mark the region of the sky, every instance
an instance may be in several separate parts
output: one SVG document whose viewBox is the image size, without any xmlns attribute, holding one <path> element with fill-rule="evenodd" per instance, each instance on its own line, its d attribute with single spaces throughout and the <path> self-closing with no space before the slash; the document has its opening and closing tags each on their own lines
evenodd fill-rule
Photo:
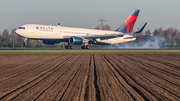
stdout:
<svg viewBox="0 0 180 101">
<path fill-rule="evenodd" d="M 180 0 L 0 0 L 0 33 L 5 29 L 11 30 L 25 24 L 35 24 L 56 25 L 61 22 L 61 26 L 73 27 L 88 28 L 94 28 L 101 23 L 97 21 L 102 18 L 108 21 L 103 23 L 110 26 L 112 30 L 116 30 L 126 19 L 130 15 L 134 9 L 139 9 L 140 11 L 139 15 L 134 28 L 135 31 L 142 26 L 145 22 L 149 22 L 144 30 L 150 29 L 151 32 L 158 28 L 163 27 L 163 29 L 168 29 L 166 28 L 172 27 L 176 28 L 180 30 L 179 20 L 180 18 Z"/>
</svg>

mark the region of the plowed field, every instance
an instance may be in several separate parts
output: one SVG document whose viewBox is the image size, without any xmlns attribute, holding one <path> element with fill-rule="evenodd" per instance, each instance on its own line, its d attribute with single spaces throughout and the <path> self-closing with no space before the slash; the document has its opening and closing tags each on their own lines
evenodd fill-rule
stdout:
<svg viewBox="0 0 180 101">
<path fill-rule="evenodd" d="M 134 101 L 132 100 L 140 101 L 147 100 L 145 101 L 167 100 L 180 101 L 180 54 L 116 54 L 108 55 L 106 54 L 102 55 L 97 55 L 18 55 L 0 55 L 0 100 L 4 101 L 11 100 L 22 100 L 26 101 L 41 100 L 45 100 L 49 101 L 54 100 L 70 101 L 75 100 L 96 101 L 116 101 L 120 100 L 125 101 Z"/>
</svg>

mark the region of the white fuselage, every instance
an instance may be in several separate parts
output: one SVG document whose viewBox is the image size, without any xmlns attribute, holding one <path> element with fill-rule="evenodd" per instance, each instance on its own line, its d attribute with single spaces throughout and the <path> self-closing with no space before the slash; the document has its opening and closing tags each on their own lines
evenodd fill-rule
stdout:
<svg viewBox="0 0 180 101">
<path fill-rule="evenodd" d="M 19 35 L 26 38 L 39 40 L 46 39 L 63 39 L 67 37 L 78 36 L 76 37 L 89 36 L 101 35 L 116 34 L 122 34 L 124 33 L 113 31 L 100 30 L 90 29 L 79 28 L 67 27 L 56 26 L 40 25 L 32 24 L 29 24 L 21 26 L 21 28 L 17 29 L 16 32 Z M 120 43 L 122 43 L 130 41 L 133 41 L 137 38 L 125 39 L 127 37 L 131 37 L 131 35 L 125 35 L 122 37 L 120 37 L 108 39 L 105 40 L 97 39 L 97 41 L 102 42 L 113 44 Z"/>
</svg>

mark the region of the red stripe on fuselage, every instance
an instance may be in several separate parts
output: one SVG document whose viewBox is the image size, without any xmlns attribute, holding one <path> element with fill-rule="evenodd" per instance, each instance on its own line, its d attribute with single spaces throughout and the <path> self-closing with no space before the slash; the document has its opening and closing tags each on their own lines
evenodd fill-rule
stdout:
<svg viewBox="0 0 180 101">
<path fill-rule="evenodd" d="M 127 33 L 133 33 L 132 32 L 132 31 L 134 27 L 136 20 L 131 26 L 131 31 L 129 32 L 130 26 L 130 25 L 133 21 L 137 19 L 137 16 L 129 16 L 126 20 L 125 22 L 126 24 Z"/>
</svg>

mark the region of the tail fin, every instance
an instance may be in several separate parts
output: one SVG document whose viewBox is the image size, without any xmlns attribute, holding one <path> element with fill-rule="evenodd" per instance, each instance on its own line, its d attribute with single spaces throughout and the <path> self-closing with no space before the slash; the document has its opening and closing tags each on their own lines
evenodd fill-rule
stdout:
<svg viewBox="0 0 180 101">
<path fill-rule="evenodd" d="M 134 26 L 136 22 L 136 20 L 138 16 L 140 10 L 135 9 L 132 13 L 125 21 L 116 31 L 126 33 L 132 33 Z"/>
</svg>

